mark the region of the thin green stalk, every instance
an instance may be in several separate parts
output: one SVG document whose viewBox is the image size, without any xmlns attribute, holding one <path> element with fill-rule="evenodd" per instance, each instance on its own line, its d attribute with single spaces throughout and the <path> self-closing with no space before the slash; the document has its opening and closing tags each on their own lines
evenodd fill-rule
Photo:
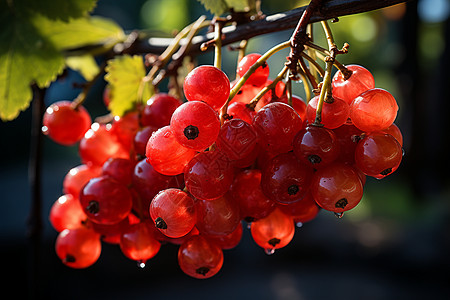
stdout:
<svg viewBox="0 0 450 300">
<path fill-rule="evenodd" d="M 214 65 L 216 68 L 221 69 L 222 53 L 222 34 L 223 22 L 217 21 L 216 20 L 215 27 L 215 48 Z"/>
<path fill-rule="evenodd" d="M 250 102 L 248 105 L 248 107 L 252 108 L 256 107 L 256 106 L 259 101 L 269 90 L 274 89 L 279 81 L 282 80 L 289 68 L 286 66 L 284 66 L 282 70 L 281 70 L 273 81 L 268 85 L 262 88 L 258 93 Z"/>
</svg>

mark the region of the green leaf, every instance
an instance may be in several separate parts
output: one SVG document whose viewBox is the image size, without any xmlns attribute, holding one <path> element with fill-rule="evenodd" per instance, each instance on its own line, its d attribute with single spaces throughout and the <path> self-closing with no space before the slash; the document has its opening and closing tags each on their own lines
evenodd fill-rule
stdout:
<svg viewBox="0 0 450 300">
<path fill-rule="evenodd" d="M 151 96 L 154 93 L 153 86 L 143 80 L 146 74 L 143 58 L 137 55 L 133 56 L 127 55 L 122 55 L 124 56 L 117 57 L 107 62 L 105 79 L 111 87 L 111 101 L 109 105 L 109 109 L 114 116 L 123 116 L 125 112 L 133 109 L 135 104 L 141 102 L 145 103 Z"/>
<path fill-rule="evenodd" d="M 81 56 L 71 56 L 66 58 L 66 65 L 73 70 L 77 71 L 88 81 L 92 80 L 98 73 L 100 69 L 92 55 L 83 55 Z"/>
<path fill-rule="evenodd" d="M 32 98 L 31 84 L 35 83 L 42 88 L 48 86 L 64 68 L 64 59 L 62 55 L 46 38 L 39 33 L 33 25 L 28 22 L 28 18 L 25 18 L 12 12 L 7 8 L 5 9 L 4 5 L 0 5 L 1 11 L 0 18 L 0 118 L 4 121 L 11 120 L 17 117 L 19 113 L 27 108 Z"/>
<path fill-rule="evenodd" d="M 32 0 L 13 0 L 11 5 L 16 11 L 23 12 L 27 11 L 35 14 L 38 13 L 46 17 L 51 19 L 55 19 L 67 21 L 72 18 L 79 18 L 85 16 L 90 12 L 91 12 L 96 5 L 97 0 L 38 0 L 40 1 Z"/>
<path fill-rule="evenodd" d="M 122 41 L 125 39 L 125 35 L 121 27 L 111 20 L 106 18 L 98 17 L 89 17 L 69 20 L 69 22 L 65 22 L 57 20 L 51 20 L 40 15 L 36 15 L 32 20 L 42 35 L 46 36 L 59 50 L 68 50 L 80 48 L 88 46 L 97 46 L 103 49 L 103 51 L 110 48 L 117 43 Z"/>
<path fill-rule="evenodd" d="M 249 0 L 225 0 L 229 8 L 233 8 L 236 11 L 245 11 L 249 8 L 248 1 Z"/>
<path fill-rule="evenodd" d="M 217 15 L 221 15 L 226 12 L 229 8 L 226 2 L 227 1 L 221 0 L 197 0 L 202 3 L 206 10 L 209 10 L 212 14 Z"/>
</svg>

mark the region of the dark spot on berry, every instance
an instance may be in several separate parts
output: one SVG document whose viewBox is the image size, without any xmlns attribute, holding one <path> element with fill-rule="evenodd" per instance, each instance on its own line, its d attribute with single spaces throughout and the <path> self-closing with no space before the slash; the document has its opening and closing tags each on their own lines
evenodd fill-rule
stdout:
<svg viewBox="0 0 450 300">
<path fill-rule="evenodd" d="M 313 154 L 311 155 L 310 156 L 309 154 L 308 159 L 313 165 L 316 164 L 320 163 L 322 159 L 321 158 L 320 156 Z"/>
<path fill-rule="evenodd" d="M 261 67 L 264 69 L 264 68 L 268 67 L 268 66 L 267 62 L 264 62 Z"/>
<path fill-rule="evenodd" d="M 199 130 L 196 126 L 190 125 L 189 125 L 184 129 L 184 133 L 185 137 L 189 140 L 192 140 L 197 138 L 199 134 Z"/>
<path fill-rule="evenodd" d="M 344 209 L 345 207 L 348 203 L 347 199 L 345 198 L 343 198 L 339 200 L 335 203 L 335 207 L 338 208 Z"/>
<path fill-rule="evenodd" d="M 98 201 L 94 200 L 93 200 L 89 202 L 87 207 L 86 208 L 87 211 L 92 214 L 96 214 L 98 213 L 100 208 L 99 205 Z"/>
<path fill-rule="evenodd" d="M 281 240 L 277 238 L 273 238 L 269 240 L 268 243 L 270 245 L 273 247 L 274 247 L 281 242 Z"/>
<path fill-rule="evenodd" d="M 156 218 L 155 222 L 155 226 L 160 229 L 167 229 L 167 225 L 165 221 L 160 217 L 159 217 L 157 218 Z"/>
<path fill-rule="evenodd" d="M 197 268 L 195 272 L 198 274 L 205 276 L 206 276 L 206 275 L 210 270 L 210 268 L 208 267 L 201 267 Z"/>
<path fill-rule="evenodd" d="M 239 95 L 243 93 L 242 89 L 241 91 L 240 89 L 237 93 L 237 95 Z"/>
<path fill-rule="evenodd" d="M 299 190 L 299 189 L 298 185 L 292 185 L 288 187 L 288 194 L 292 196 L 293 195 L 297 194 Z"/>
<path fill-rule="evenodd" d="M 66 254 L 66 255 L 63 261 L 66 263 L 72 263 L 76 262 L 76 260 L 75 256 L 74 256 L 70 254 Z"/>
<path fill-rule="evenodd" d="M 380 175 L 386 176 L 387 175 L 391 173 L 392 172 L 392 168 L 388 168 L 386 169 L 381 172 L 380 171 Z"/>
</svg>

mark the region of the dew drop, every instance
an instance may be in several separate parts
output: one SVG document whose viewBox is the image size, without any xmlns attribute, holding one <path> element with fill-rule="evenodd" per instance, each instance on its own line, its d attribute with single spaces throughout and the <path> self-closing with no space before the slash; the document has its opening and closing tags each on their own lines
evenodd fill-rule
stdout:
<svg viewBox="0 0 450 300">
<path fill-rule="evenodd" d="M 42 126 L 41 130 L 44 135 L 48 135 L 48 127 L 46 126 Z"/>
<path fill-rule="evenodd" d="M 296 227 L 300 228 L 304 225 L 303 224 L 302 222 L 296 222 Z"/>
<path fill-rule="evenodd" d="M 266 248 L 268 249 L 264 249 L 264 251 L 267 255 L 271 255 L 275 253 L 275 249 L 273 248 Z"/>
<path fill-rule="evenodd" d="M 146 264 L 145 261 L 141 260 L 138 260 L 137 262 L 137 266 L 142 269 L 145 268 Z"/>
</svg>

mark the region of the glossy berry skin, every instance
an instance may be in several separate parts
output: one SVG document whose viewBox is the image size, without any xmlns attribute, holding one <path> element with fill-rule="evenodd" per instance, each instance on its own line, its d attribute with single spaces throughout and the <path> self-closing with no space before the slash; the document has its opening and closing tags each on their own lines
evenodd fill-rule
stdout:
<svg viewBox="0 0 450 300">
<path fill-rule="evenodd" d="M 66 146 L 73 145 L 82 139 L 84 135 L 89 129 L 91 125 L 91 118 L 87 110 L 82 106 L 80 106 L 76 109 L 73 108 L 73 103 L 70 101 L 58 101 L 49 106 L 46 110 L 43 117 L 43 125 L 42 132 L 50 137 L 55 142 Z"/>
<path fill-rule="evenodd" d="M 359 141 L 355 151 L 355 158 L 356 166 L 365 174 L 379 179 L 383 178 L 392 173 L 398 168 L 402 159 L 403 152 L 401 147 L 397 140 L 392 136 L 388 134 L 380 132 L 376 132 L 369 134 Z"/>
<path fill-rule="evenodd" d="M 140 263 L 145 263 L 149 259 L 153 258 L 160 250 L 161 244 L 155 237 L 153 233 L 151 226 L 155 226 L 149 221 L 144 221 L 139 223 L 131 225 L 121 234 L 120 243 L 120 248 L 123 254 L 130 259 L 137 261 Z"/>
<path fill-rule="evenodd" d="M 129 151 L 123 146 L 118 137 L 111 130 L 111 124 L 103 125 L 105 124 L 94 123 L 81 140 L 79 144 L 79 154 L 83 164 L 100 166 L 111 157 L 130 158 Z"/>
<path fill-rule="evenodd" d="M 358 141 L 362 138 L 363 132 L 351 124 L 345 124 L 333 130 L 334 133 L 339 144 L 340 152 L 339 156 L 338 156 L 337 160 L 348 164 L 353 165 L 355 160 L 355 151 Z"/>
<path fill-rule="evenodd" d="M 266 83 L 270 73 L 270 69 L 266 61 L 262 66 L 258 67 L 254 73 L 253 73 L 245 83 L 249 85 L 260 86 Z M 239 61 L 236 72 L 239 77 L 243 77 L 248 70 L 262 55 L 258 53 L 250 53 L 245 56 Z"/>
<path fill-rule="evenodd" d="M 130 186 L 132 182 L 132 176 L 134 171 L 135 163 L 129 159 L 121 158 L 110 158 L 103 164 L 102 169 L 102 174 L 110 177 L 114 179 L 127 186 Z"/>
<path fill-rule="evenodd" d="M 277 205 L 278 208 L 284 213 L 291 216 L 296 224 L 302 225 L 298 223 L 304 223 L 308 222 L 312 220 L 319 214 L 320 208 L 315 201 L 311 193 L 309 191 L 302 200 L 286 205 Z"/>
<path fill-rule="evenodd" d="M 261 171 L 258 169 L 251 169 L 247 170 L 244 170 L 237 174 L 231 187 L 231 195 L 239 205 L 241 218 L 247 222 L 251 222 L 265 217 L 275 209 L 275 202 L 265 196 L 261 188 Z"/>
<path fill-rule="evenodd" d="M 184 273 L 194 278 L 203 279 L 209 278 L 218 273 L 223 264 L 223 253 L 222 249 L 211 241 L 200 235 L 194 235 L 180 245 L 178 253 L 178 262 L 181 269 Z"/>
<path fill-rule="evenodd" d="M 59 233 L 55 245 L 56 254 L 66 266 L 78 269 L 86 268 L 94 264 L 98 259 L 101 253 L 101 246 L 100 235 L 91 229 L 83 227 L 72 229 L 66 229 Z"/>
<path fill-rule="evenodd" d="M 220 109 L 228 99 L 230 92 L 230 81 L 223 71 L 213 66 L 207 65 L 203 65 L 197 67 L 190 72 L 185 78 L 183 86 L 185 96 L 188 101 L 202 101 L 208 104 L 215 110 Z"/>
<path fill-rule="evenodd" d="M 301 119 L 305 122 L 306 122 L 306 113 L 307 105 L 304 100 L 300 97 L 295 95 L 292 95 L 292 106 L 294 109 L 299 115 Z M 286 96 L 284 95 L 278 99 L 276 100 L 283 103 L 288 104 L 288 100 Z"/>
<path fill-rule="evenodd" d="M 270 214 L 264 218 L 251 223 L 251 234 L 253 239 L 258 245 L 264 249 L 268 250 L 272 250 L 277 249 L 284 247 L 289 244 L 293 237 L 295 232 L 295 226 L 292 218 L 281 211 L 281 210 L 277 208 Z"/>
<path fill-rule="evenodd" d="M 220 121 L 217 112 L 210 106 L 204 102 L 196 101 L 189 101 L 186 102 L 176 109 L 172 116 L 170 123 L 170 127 L 176 139 L 182 146 L 198 151 L 203 151 L 213 144 L 219 134 L 220 126 Z"/>
<path fill-rule="evenodd" d="M 384 133 L 386 133 L 392 135 L 397 141 L 400 145 L 401 146 L 403 146 L 403 136 L 401 132 L 399 127 L 394 123 L 392 125 L 381 131 Z"/>
<path fill-rule="evenodd" d="M 164 126 L 152 134 L 146 146 L 146 156 L 148 161 L 155 169 L 158 172 L 165 175 L 175 175 L 183 173 L 184 169 L 187 164 L 194 156 L 197 152 L 195 150 L 184 147 L 179 144 L 169 126 Z"/>
<path fill-rule="evenodd" d="M 293 108 L 286 104 L 279 102 L 274 102 L 265 106 L 257 112 L 253 121 L 253 126 L 258 134 L 261 147 L 265 148 L 265 149 L 274 153 L 283 153 L 292 150 L 292 143 L 295 136 L 303 127 L 303 123 L 300 117 Z"/>
<path fill-rule="evenodd" d="M 334 96 L 331 103 L 325 102 L 323 103 L 321 124 L 325 127 L 329 129 L 334 129 L 339 127 L 346 123 L 348 118 L 350 114 L 350 106 L 342 99 Z M 314 96 L 308 103 L 306 112 L 307 118 L 307 122 L 310 124 L 314 123 L 316 116 L 316 111 L 318 103 L 319 96 Z"/>
<path fill-rule="evenodd" d="M 294 147 L 294 153 L 296 157 L 306 164 L 311 164 L 311 166 L 317 169 L 327 165 L 335 160 L 340 153 L 339 144 L 335 135 L 331 130 L 324 127 L 321 127 L 310 125 L 298 133 L 294 139 L 293 145 Z"/>
<path fill-rule="evenodd" d="M 200 233 L 200 234 L 217 235 L 227 235 L 232 233 L 238 225 L 240 221 L 239 207 L 236 201 L 227 195 L 214 200 L 198 200 L 195 204 L 197 215 L 197 219 L 196 226 Z"/>
<path fill-rule="evenodd" d="M 247 107 L 245 103 L 239 102 L 233 102 L 228 106 L 227 113 L 234 118 L 240 119 L 252 125 L 253 119 L 256 114 L 255 110 Z"/>
<path fill-rule="evenodd" d="M 159 128 L 170 124 L 170 120 L 173 112 L 183 103 L 178 99 L 165 93 L 157 93 L 148 100 L 141 113 L 140 122 L 143 127 L 148 126 Z"/>
<path fill-rule="evenodd" d="M 86 183 L 91 179 L 100 176 L 102 171 L 101 167 L 95 166 L 90 166 L 82 164 L 69 170 L 69 172 L 65 176 L 63 182 L 63 193 L 72 195 L 78 199 L 80 192 Z"/>
<path fill-rule="evenodd" d="M 391 126 L 397 116 L 398 106 L 395 98 L 387 91 L 379 88 L 375 88 L 362 93 L 356 98 L 354 100 L 350 106 L 350 117 L 354 125 L 361 130 L 365 132 L 381 131 Z"/>
<path fill-rule="evenodd" d="M 257 143 L 257 135 L 255 131 L 252 126 L 248 123 L 242 120 L 234 118 L 230 120 L 225 122 L 222 126 L 216 141 L 216 147 L 221 151 L 231 160 L 238 160 L 243 159 L 252 153 Z"/>
<path fill-rule="evenodd" d="M 242 222 L 239 222 L 235 229 L 230 233 L 226 235 L 210 235 L 202 234 L 205 238 L 213 242 L 217 245 L 224 250 L 226 250 L 234 248 L 239 244 L 242 238 L 243 232 L 243 227 Z"/>
<path fill-rule="evenodd" d="M 193 199 L 185 192 L 181 190 L 173 188 L 169 188 L 158 193 L 151 202 L 149 209 L 150 216 L 158 229 L 165 235 L 172 238 L 176 238 L 181 237 L 190 232 L 195 225 L 197 218 L 197 216 Z"/>
<path fill-rule="evenodd" d="M 261 184 L 262 190 L 266 197 L 278 203 L 287 204 L 301 200 L 305 195 L 309 188 L 312 175 L 313 175 L 313 168 L 309 165 L 301 163 L 292 152 L 288 153 L 285 153 L 275 156 L 266 166 L 262 171 Z"/>
<path fill-rule="evenodd" d="M 341 163 L 336 162 L 326 167 L 316 171 L 313 177 L 311 185 L 311 193 L 317 204 L 326 210 L 337 213 L 341 213 L 349 210 L 355 207 L 361 200 L 363 193 L 363 186 L 356 170 L 351 166 Z"/>
<path fill-rule="evenodd" d="M 184 188 L 184 180 L 182 175 L 174 176 L 170 176 L 164 175 L 156 171 L 150 163 L 143 159 L 136 164 L 132 178 L 132 185 L 137 194 L 133 199 L 133 209 L 138 212 L 143 214 L 145 217 L 149 217 L 148 208 L 152 199 L 161 191 L 168 188 Z"/>
<path fill-rule="evenodd" d="M 333 95 L 344 100 L 349 104 L 359 95 L 364 92 L 375 87 L 374 77 L 367 69 L 359 65 L 349 65 L 345 67 L 352 72 L 351 76 L 345 81 L 343 74 L 338 70 L 333 77 L 332 82 L 332 91 Z"/>
<path fill-rule="evenodd" d="M 195 198 L 203 200 L 211 200 L 216 199 L 224 195 L 229 189 L 234 178 L 234 173 L 233 166 L 223 153 L 217 150 L 215 151 L 209 151 L 197 154 L 187 165 L 184 172 L 185 185 L 188 190 Z"/>
<path fill-rule="evenodd" d="M 94 222 L 104 224 L 113 224 L 121 221 L 130 213 L 132 206 L 132 197 L 129 190 L 125 185 L 110 177 L 106 176 L 101 176 L 90 180 L 85 186 L 80 194 L 80 203 L 89 219 Z"/>
<path fill-rule="evenodd" d="M 152 134 L 159 129 L 155 127 L 151 126 L 145 126 L 136 132 L 136 134 L 134 138 L 134 149 L 137 156 L 141 158 L 145 157 L 147 143 Z"/>
<path fill-rule="evenodd" d="M 134 144 L 134 138 L 137 132 L 140 128 L 139 119 L 139 111 L 131 111 L 126 113 L 121 117 L 115 115 L 114 120 L 111 125 L 111 132 L 116 135 L 119 141 L 128 153 L 132 153 Z"/>
<path fill-rule="evenodd" d="M 49 215 L 49 220 L 51 225 L 57 232 L 61 232 L 65 229 L 70 229 L 77 228 L 82 226 L 82 222 L 86 220 L 87 217 L 82 208 L 78 199 L 74 197 L 70 194 L 66 194 L 61 196 L 55 201 L 51 207 Z"/>
</svg>

